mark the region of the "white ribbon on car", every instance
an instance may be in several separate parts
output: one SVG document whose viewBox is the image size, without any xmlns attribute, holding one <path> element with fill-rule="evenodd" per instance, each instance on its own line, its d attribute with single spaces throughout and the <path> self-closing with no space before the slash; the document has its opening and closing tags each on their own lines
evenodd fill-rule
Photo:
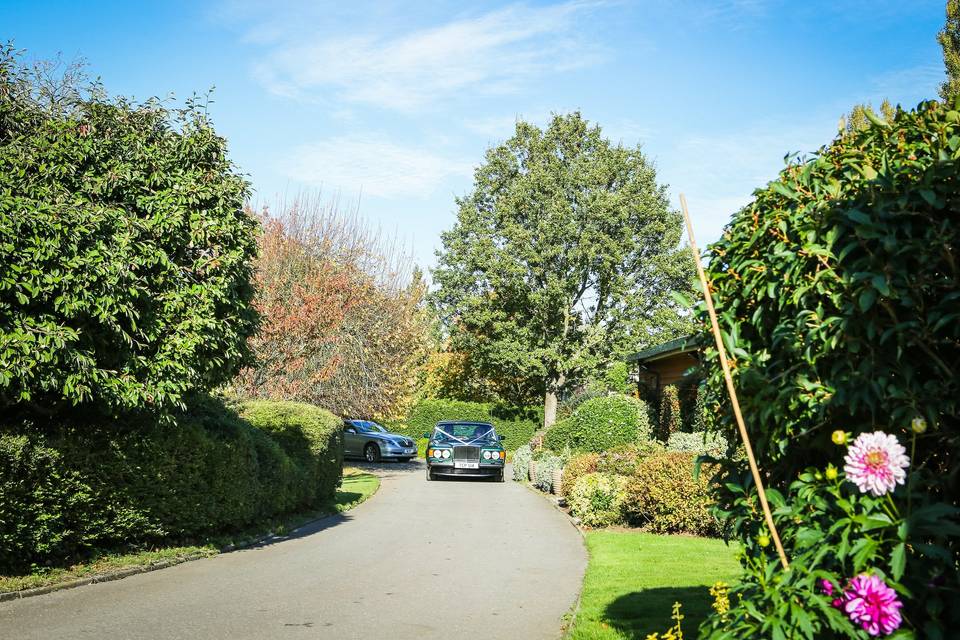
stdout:
<svg viewBox="0 0 960 640">
<path fill-rule="evenodd" d="M 470 440 L 468 441 L 447 432 L 438 426 L 436 430 L 440 432 L 463 445 L 469 446 L 474 445 L 478 442 L 485 439 L 494 431 L 491 429 L 480 435 L 475 436 Z"/>
</svg>

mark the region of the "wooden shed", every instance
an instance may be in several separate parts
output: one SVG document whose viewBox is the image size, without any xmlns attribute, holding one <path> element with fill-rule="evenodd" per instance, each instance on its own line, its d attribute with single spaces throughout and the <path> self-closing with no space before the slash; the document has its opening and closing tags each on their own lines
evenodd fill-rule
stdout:
<svg viewBox="0 0 960 640">
<path fill-rule="evenodd" d="M 627 363 L 633 365 L 641 397 L 658 397 L 662 388 L 667 385 L 681 385 L 691 381 L 692 370 L 699 362 L 700 348 L 698 339 L 692 335 L 667 342 L 631 355 L 626 358 Z"/>
</svg>

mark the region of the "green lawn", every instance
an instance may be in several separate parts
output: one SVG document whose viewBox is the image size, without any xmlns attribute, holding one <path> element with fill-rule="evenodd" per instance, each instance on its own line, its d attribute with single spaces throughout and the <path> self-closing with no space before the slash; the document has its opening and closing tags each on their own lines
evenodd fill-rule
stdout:
<svg viewBox="0 0 960 640">
<path fill-rule="evenodd" d="M 651 633 L 661 633 L 671 626 L 671 609 L 674 602 L 681 602 L 684 619 L 682 628 L 687 638 L 695 638 L 698 626 L 710 611 L 711 599 L 708 588 L 720 579 L 731 584 L 739 574 L 739 565 L 734 558 L 735 550 L 718 540 L 681 536 L 664 536 L 628 531 L 592 531 L 585 535 L 590 558 L 584 582 L 579 610 L 573 622 L 569 637 L 575 640 L 641 640 Z"/>
<path fill-rule="evenodd" d="M 172 546 L 126 554 L 114 553 L 105 553 L 69 567 L 39 568 L 31 574 L 18 576 L 0 576 L 0 592 L 16 591 L 71 581 L 99 574 L 109 573 L 133 567 L 145 567 L 162 561 L 177 561 L 187 557 L 216 555 L 220 549 L 230 544 L 239 545 L 259 537 L 268 532 L 280 535 L 322 516 L 346 511 L 361 503 L 376 492 L 380 484 L 377 476 L 348 467 L 344 469 L 343 480 L 334 500 L 320 509 L 261 522 L 244 531 L 228 535 L 214 536 L 195 545 L 185 546 Z"/>
</svg>

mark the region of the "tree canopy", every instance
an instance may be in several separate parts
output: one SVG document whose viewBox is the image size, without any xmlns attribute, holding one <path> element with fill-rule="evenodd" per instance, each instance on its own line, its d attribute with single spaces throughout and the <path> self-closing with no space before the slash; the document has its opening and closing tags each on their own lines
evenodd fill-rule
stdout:
<svg viewBox="0 0 960 640">
<path fill-rule="evenodd" d="M 944 28 L 938 33 L 938 41 L 942 48 L 947 78 L 941 85 L 939 90 L 940 96 L 944 101 L 950 103 L 956 96 L 960 95 L 960 0 L 947 0 L 946 7 L 946 22 Z"/>
<path fill-rule="evenodd" d="M 225 140 L 215 133 L 202 103 L 189 100 L 183 109 L 172 109 L 153 99 L 141 104 L 108 96 L 97 84 L 85 90 L 74 68 L 58 76 L 54 67 L 25 67 L 9 45 L 0 50 L 0 411 L 56 412 L 60 406 L 85 405 L 112 412 L 147 409 L 164 411 L 182 406 L 185 393 L 210 388 L 230 379 L 249 356 L 245 340 L 257 328 L 250 282 L 257 223 L 242 210 L 249 187 L 227 156 Z"/>
<path fill-rule="evenodd" d="M 665 186 L 657 183 L 654 168 L 639 150 L 604 139 L 600 128 L 574 113 L 554 116 L 545 131 L 527 122 L 518 121 L 514 137 L 488 150 L 484 163 L 476 170 L 473 192 L 458 200 L 457 223 L 444 236 L 433 278 L 438 287 L 433 298 L 455 349 L 468 353 L 471 359 L 512 401 L 524 401 L 539 395 L 545 399 L 545 424 L 553 424 L 557 392 L 631 350 L 688 332 L 689 323 L 670 292 L 690 292 L 693 275 L 689 254 L 681 250 L 681 216 L 669 206 Z"/>
</svg>

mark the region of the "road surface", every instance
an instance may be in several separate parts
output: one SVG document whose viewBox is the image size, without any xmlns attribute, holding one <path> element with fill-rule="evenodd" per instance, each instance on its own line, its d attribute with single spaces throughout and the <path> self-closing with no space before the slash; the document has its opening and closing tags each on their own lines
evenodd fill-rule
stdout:
<svg viewBox="0 0 960 640">
<path fill-rule="evenodd" d="M 350 512 L 297 531 L 291 538 L 123 579 L 0 604 L 0 639 L 70 639 L 295 640 L 313 638 L 377 640 L 442 639 L 534 640 L 560 637 L 561 618 L 575 602 L 587 560 L 582 540 L 575 528 L 541 496 L 518 484 L 454 480 L 426 482 L 422 463 L 376 465 L 383 484 L 376 495 Z"/>
</svg>

